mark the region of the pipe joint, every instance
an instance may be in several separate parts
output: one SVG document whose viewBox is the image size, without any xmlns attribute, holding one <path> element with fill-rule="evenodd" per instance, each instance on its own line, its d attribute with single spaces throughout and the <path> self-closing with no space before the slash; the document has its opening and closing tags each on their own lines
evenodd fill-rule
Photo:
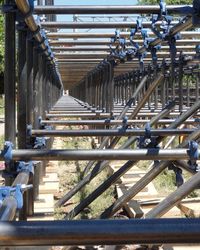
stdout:
<svg viewBox="0 0 200 250">
<path fill-rule="evenodd" d="M 16 199 L 17 203 L 17 209 L 21 209 L 23 206 L 23 192 L 27 190 L 32 188 L 34 186 L 32 185 L 26 185 L 22 184 L 22 185 L 19 184 L 14 187 L 7 186 L 1 187 L 0 188 L 0 204 L 2 204 L 4 200 L 8 197 L 12 197 Z"/>
</svg>

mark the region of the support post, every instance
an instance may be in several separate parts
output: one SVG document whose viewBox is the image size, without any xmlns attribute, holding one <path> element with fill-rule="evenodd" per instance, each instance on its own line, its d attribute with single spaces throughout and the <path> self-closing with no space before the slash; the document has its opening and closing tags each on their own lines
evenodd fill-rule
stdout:
<svg viewBox="0 0 200 250">
<path fill-rule="evenodd" d="M 5 141 L 11 141 L 14 145 L 15 147 L 16 133 L 16 98 L 16 81 L 15 77 L 16 75 L 16 61 L 15 54 L 16 50 L 15 43 L 15 22 L 16 16 L 15 12 L 9 12 L 5 14 L 5 58 L 4 81 L 5 104 Z M 5 181 L 5 185 L 11 185 L 12 181 L 11 178 L 6 178 Z M 13 4 L 13 0 L 5 0 L 4 3 L 10 5 L 8 4 Z M 11 166 L 12 165 L 8 164 L 6 165 L 6 169 L 9 173 Z"/>
</svg>

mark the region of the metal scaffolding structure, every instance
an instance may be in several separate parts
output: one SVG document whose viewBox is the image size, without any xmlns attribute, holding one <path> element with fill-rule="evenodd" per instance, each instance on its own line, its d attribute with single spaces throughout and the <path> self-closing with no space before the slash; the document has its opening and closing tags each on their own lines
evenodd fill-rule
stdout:
<svg viewBox="0 0 200 250">
<path fill-rule="evenodd" d="M 86 5 L 78 6 L 73 5 L 57 6 L 51 1 L 46 1 L 46 6 L 39 1 L 36 7 L 31 0 L 4 0 L 5 30 L 5 75 L 4 79 L 5 101 L 5 144 L 1 151 L 0 160 L 5 162 L 5 186 L 0 186 L 0 246 L 66 245 L 129 244 L 196 243 L 200 243 L 199 219 L 165 219 L 161 217 L 199 186 L 200 173 L 198 163 L 200 156 L 199 142 L 200 138 L 200 31 L 200 1 L 194 0 L 192 5 L 167 5 L 161 0 L 159 5 L 115 6 Z M 30 215 L 34 215 L 34 200 L 37 196 L 42 173 L 34 174 L 35 163 L 45 171 L 46 161 L 52 160 L 88 161 L 81 181 L 55 203 L 55 207 L 61 207 L 105 169 L 112 160 L 122 160 L 126 162 L 98 186 L 65 216 L 66 221 L 34 222 L 22 222 Z M 128 220 L 107 220 L 113 216 L 162 172 L 171 166 L 179 180 L 177 189 L 166 197 L 140 219 Z M 153 161 L 147 173 L 124 193 L 95 220 L 84 220 L 70 221 L 75 217 L 122 177 L 135 165 L 144 160 Z M 97 149 L 51 149 L 54 137 L 97 137 L 100 143 Z M 78 22 L 57 22 L 56 15 L 131 15 L 134 21 L 106 22 Z M 170 137 L 182 138 L 175 146 L 165 142 Z M 182 170 L 189 172 L 193 176 L 183 184 Z M 74 128 L 68 126 L 87 125 L 86 129 Z M 51 126 L 64 125 L 63 131 Z M 121 137 L 125 137 L 123 144 L 119 143 Z M 82 29 L 94 29 L 87 32 Z M 19 221 L 14 221 L 18 217 Z"/>
</svg>

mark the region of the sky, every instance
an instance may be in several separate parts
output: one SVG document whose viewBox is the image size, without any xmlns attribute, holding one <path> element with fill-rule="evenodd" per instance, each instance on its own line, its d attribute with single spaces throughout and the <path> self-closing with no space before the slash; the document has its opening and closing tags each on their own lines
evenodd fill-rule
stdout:
<svg viewBox="0 0 200 250">
<path fill-rule="evenodd" d="M 135 5 L 137 4 L 137 0 L 122 0 L 124 1 L 118 0 L 99 0 L 101 1 L 93 0 L 75 0 L 71 1 L 65 0 L 54 0 L 54 5 Z M 57 17 L 57 21 L 73 21 L 73 16 L 71 15 L 58 15 Z M 60 30 L 60 32 L 70 32 L 73 30 L 69 30 L 70 29 L 66 30 Z M 105 19 L 101 21 L 108 21 L 108 19 Z M 100 32 L 103 31 L 99 29 L 98 31 Z M 85 18 L 84 21 L 87 21 Z M 83 32 L 86 30 L 82 30 Z M 97 31 L 92 30 L 95 32 Z"/>
</svg>

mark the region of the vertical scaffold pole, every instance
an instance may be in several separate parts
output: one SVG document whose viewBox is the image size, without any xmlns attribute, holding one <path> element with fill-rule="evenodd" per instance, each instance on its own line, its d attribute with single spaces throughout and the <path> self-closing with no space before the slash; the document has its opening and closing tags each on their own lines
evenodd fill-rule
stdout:
<svg viewBox="0 0 200 250">
<path fill-rule="evenodd" d="M 16 14 L 13 12 L 9 12 L 5 14 L 5 59 L 4 82 L 5 104 L 5 141 L 11 141 L 15 146 L 16 128 L 16 114 L 15 116 L 16 107 L 15 103 L 16 99 L 15 95 L 16 93 L 15 84 L 16 66 L 15 49 L 16 51 L 15 44 L 15 19 Z M 6 178 L 5 181 L 5 185 L 11 185 L 12 180 L 10 178 Z M 13 4 L 13 0 L 5 0 L 4 3 L 7 4 Z M 7 164 L 6 169 L 8 171 L 10 170 L 10 166 L 8 165 Z"/>
<path fill-rule="evenodd" d="M 21 149 L 25 149 L 27 146 L 26 136 L 27 120 L 27 98 L 26 100 L 27 92 L 27 67 L 26 54 L 27 32 L 27 28 L 24 22 L 19 22 L 18 27 L 18 76 L 17 97 L 17 119 L 18 137 L 17 135 L 18 141 L 18 148 Z M 23 207 L 20 211 L 20 212 L 19 216 L 20 220 L 26 220 L 27 218 L 28 201 L 28 197 L 27 193 L 25 193 L 23 199 L 24 197 Z"/>
</svg>

